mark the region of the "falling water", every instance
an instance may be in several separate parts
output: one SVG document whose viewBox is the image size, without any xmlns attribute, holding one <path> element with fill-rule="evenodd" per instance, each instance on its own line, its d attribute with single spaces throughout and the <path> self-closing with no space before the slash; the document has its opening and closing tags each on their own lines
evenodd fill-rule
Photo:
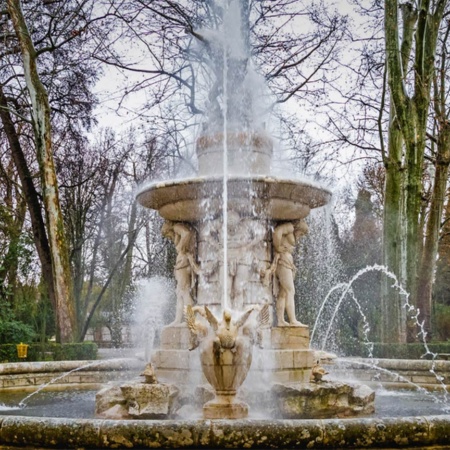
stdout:
<svg viewBox="0 0 450 450">
<path fill-rule="evenodd" d="M 406 384 L 420 392 L 424 394 L 430 393 L 425 388 L 405 377 L 395 372 L 377 365 L 376 360 L 371 361 L 367 362 L 357 359 L 347 358 L 345 359 L 340 359 L 338 364 L 357 364 L 363 366 L 367 368 L 373 369 L 381 373 L 387 374 L 397 381 L 401 381 Z"/>
<path fill-rule="evenodd" d="M 350 294 L 355 302 L 359 305 L 352 291 L 352 285 L 362 276 L 367 273 L 375 271 L 380 272 L 393 281 L 392 288 L 398 290 L 400 294 L 404 299 L 404 307 L 419 330 L 417 337 L 421 339 L 425 352 L 421 357 L 431 356 L 432 364 L 430 371 L 435 377 L 440 384 L 445 394 L 445 398 L 447 401 L 448 394 L 447 387 L 442 376 L 436 372 L 436 359 L 438 355 L 430 350 L 426 339 L 427 333 L 424 328 L 424 322 L 419 321 L 420 310 L 414 307 L 409 301 L 409 294 L 400 284 L 395 274 L 389 271 L 387 267 L 376 264 L 374 265 L 365 267 L 357 272 L 348 283 L 342 283 L 332 288 L 325 298 L 319 310 L 311 335 L 311 343 L 317 329 L 320 317 L 333 292 L 339 289 L 344 289 L 335 307 L 322 341 L 321 349 L 324 349 L 332 328 L 336 316 L 346 296 Z M 364 315 L 365 327 L 368 333 L 368 324 Z M 358 311 L 362 312 L 360 307 Z"/>
<path fill-rule="evenodd" d="M 334 228 L 331 209 L 326 206 L 311 211 L 307 221 L 310 232 L 301 240 L 296 259 L 298 270 L 295 280 L 296 295 L 298 296 L 297 315 L 300 321 L 312 324 L 322 303 L 322 300 L 330 290 L 342 279 L 343 269 L 338 250 L 337 234 Z"/>
<path fill-rule="evenodd" d="M 236 76 L 233 58 L 235 59 L 237 54 L 241 57 L 246 51 L 243 36 L 242 12 L 240 2 L 235 0 L 224 2 L 222 38 L 222 103 L 223 157 L 222 161 L 223 169 L 222 191 L 223 247 L 223 295 L 222 308 L 230 308 L 230 300 L 228 296 L 229 285 L 228 272 L 228 197 L 229 163 L 228 130 L 229 126 L 234 132 L 236 127 L 242 126 L 239 115 L 243 105 L 243 99 L 239 99 L 239 107 L 236 103 L 236 99 L 231 98 L 236 96 L 235 92 L 230 92 L 228 84 L 231 76 L 234 81 L 243 83 L 243 80 L 234 80 Z M 231 112 L 232 117 L 228 117 Z"/>
<path fill-rule="evenodd" d="M 227 81 L 228 75 L 228 69 L 226 41 L 224 38 L 223 43 L 223 191 L 222 200 L 223 222 L 223 295 L 222 308 L 225 309 L 229 307 L 228 290 L 228 207 L 228 154 L 227 131 L 228 99 Z M 224 28 L 224 34 L 226 31 Z"/>
<path fill-rule="evenodd" d="M 443 379 L 433 371 L 432 372 L 443 388 L 442 391 L 443 395 L 439 394 L 438 391 L 432 392 L 428 390 L 416 383 L 415 383 L 408 378 L 403 376 L 396 372 L 379 366 L 376 359 L 368 362 L 362 361 L 358 359 L 346 358 L 339 360 L 339 364 L 350 365 L 355 364 L 375 370 L 379 373 L 383 373 L 390 376 L 395 380 L 404 383 L 412 388 L 416 391 L 433 400 L 434 403 L 441 405 L 443 410 L 447 413 L 450 411 L 450 407 L 448 403 L 449 397 L 446 386 L 443 382 Z"/>
<path fill-rule="evenodd" d="M 54 378 L 48 382 L 43 384 L 38 387 L 38 389 L 32 392 L 19 402 L 19 406 L 22 408 L 26 407 L 27 403 L 31 398 L 39 393 L 43 390 L 48 386 L 62 379 L 75 372 L 91 367 L 100 365 L 109 362 L 108 360 L 102 360 L 98 361 L 93 361 L 89 363 L 71 370 L 60 375 Z"/>
<path fill-rule="evenodd" d="M 171 305 L 171 300 L 175 295 L 175 289 L 172 280 L 164 277 L 155 276 L 147 280 L 139 280 L 137 283 L 137 289 L 134 298 L 134 310 L 132 316 L 132 332 L 133 342 L 136 349 L 143 350 L 144 354 L 144 361 L 149 362 L 160 332 L 165 322 L 167 323 L 168 316 L 167 305 Z M 173 321 L 173 316 L 169 318 Z"/>
<path fill-rule="evenodd" d="M 394 283 L 392 287 L 398 289 L 401 295 L 403 295 L 405 299 L 405 303 L 404 307 L 410 312 L 414 310 L 414 306 L 409 303 L 409 295 L 402 287 L 399 283 L 395 275 L 384 266 L 376 264 L 375 265 L 366 267 L 358 271 L 348 283 L 339 284 L 337 287 L 344 289 L 335 307 L 326 332 L 323 336 L 321 348 L 323 349 L 325 346 L 329 336 L 337 314 L 343 301 L 351 290 L 354 283 L 362 276 L 367 273 L 374 271 L 380 271 L 394 281 Z M 313 338 L 321 315 L 324 309 L 326 303 L 331 298 L 330 293 L 326 297 L 319 310 L 311 335 L 311 341 Z M 431 354 L 425 340 L 426 351 Z M 336 290 L 335 286 L 332 290 Z M 418 323 L 419 327 L 420 323 Z"/>
<path fill-rule="evenodd" d="M 356 280 L 353 280 L 349 283 L 340 283 L 332 287 L 328 292 L 319 309 L 312 331 L 310 340 L 310 344 L 312 346 L 315 333 L 318 328 L 319 321 L 321 317 L 325 307 L 335 292 L 339 292 L 341 289 L 344 293 L 344 296 L 348 294 L 355 304 L 361 317 L 363 321 L 363 331 L 364 343 L 369 351 L 369 357 L 372 358 L 373 347 L 373 343 L 369 339 L 370 324 L 366 316 L 363 311 L 362 307 L 351 288 L 349 288 L 349 284 L 353 283 Z M 330 324 L 332 324 L 335 318 L 338 308 L 337 306 L 331 320 Z M 327 340 L 328 334 L 327 335 L 323 342 L 323 348 L 325 345 Z"/>
</svg>

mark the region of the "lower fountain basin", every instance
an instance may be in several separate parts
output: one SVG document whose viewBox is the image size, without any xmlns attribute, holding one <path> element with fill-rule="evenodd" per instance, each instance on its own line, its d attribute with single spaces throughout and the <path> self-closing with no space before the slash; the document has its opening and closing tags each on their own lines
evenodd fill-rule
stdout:
<svg viewBox="0 0 450 450">
<path fill-rule="evenodd" d="M 247 216 L 287 221 L 303 219 L 308 215 L 311 209 L 323 206 L 328 203 L 331 198 L 331 192 L 311 183 L 265 176 L 239 177 L 233 176 L 228 179 L 228 210 L 233 210 Z M 163 218 L 174 221 L 195 222 L 205 218 L 205 210 L 211 216 L 217 216 L 222 210 L 223 179 L 219 177 L 200 177 L 196 178 L 151 184 L 140 191 L 137 196 L 137 200 L 142 206 L 157 210 Z"/>
<path fill-rule="evenodd" d="M 4 416 L 32 417 L 42 420 L 47 417 L 70 419 L 95 419 L 96 395 L 101 386 L 95 388 L 91 385 L 82 389 L 69 388 L 65 386 L 63 390 L 47 390 L 32 398 L 24 409 L 18 406 L 25 394 L 16 391 L 0 393 L 0 423 Z M 414 415 L 419 416 L 444 416 L 448 413 L 443 408 L 444 397 L 442 393 L 430 393 L 413 391 L 409 389 L 386 389 L 382 387 L 376 389 L 375 412 L 369 415 L 373 419 L 401 417 Z M 261 410 L 250 409 L 249 420 L 262 420 L 265 416 Z M 187 415 L 192 419 L 200 420 L 202 416 L 201 407 L 190 409 Z M 184 421 L 180 418 L 176 420 L 165 420 L 165 422 L 176 423 Z M 265 420 L 275 422 L 274 418 Z M 280 420 L 280 422 L 290 422 L 287 420 Z M 350 418 L 341 418 L 345 421 Z M 66 407 L 70 403 L 70 408 Z"/>
<path fill-rule="evenodd" d="M 93 419 L 95 391 L 82 391 L 57 394 L 64 396 L 59 399 L 66 403 L 65 412 L 75 414 L 65 418 L 60 407 L 58 412 L 50 412 L 51 406 L 46 400 L 42 400 L 50 417 L 43 417 L 38 408 L 27 412 L 40 417 L 25 417 L 26 410 L 12 409 L 24 396 L 16 391 L 18 401 L 12 402 L 9 410 L 0 411 L 0 448 L 90 448 L 94 449 L 105 448 L 227 448 L 384 448 L 446 448 L 450 439 L 450 415 L 446 415 L 444 409 L 427 394 L 418 396 L 410 391 L 393 392 L 387 391 L 377 392 L 375 407 L 377 413 L 369 418 L 302 420 L 261 419 L 261 410 L 250 414 L 250 419 L 234 421 L 222 420 L 110 420 Z M 31 371 L 28 376 L 32 381 L 36 374 L 32 370 L 42 371 L 43 367 L 38 364 L 14 365 L 16 373 L 25 374 L 27 368 Z M 70 406 L 76 401 L 72 393 L 81 395 L 81 403 L 85 403 L 88 411 L 80 415 L 76 409 Z M 410 361 L 408 365 L 411 373 L 417 375 L 417 367 L 433 363 L 430 361 Z M 6 401 L 12 389 L 0 389 L 0 403 Z M 121 379 L 130 379 L 130 374 L 123 373 Z M 441 362 L 444 370 L 450 362 Z M 392 360 L 391 365 L 398 365 L 400 361 Z M 107 368 L 109 363 L 105 361 L 101 369 Z M 111 362 L 111 367 L 117 368 L 117 363 Z M 2 370 L 6 382 L 8 375 Z"/>
</svg>

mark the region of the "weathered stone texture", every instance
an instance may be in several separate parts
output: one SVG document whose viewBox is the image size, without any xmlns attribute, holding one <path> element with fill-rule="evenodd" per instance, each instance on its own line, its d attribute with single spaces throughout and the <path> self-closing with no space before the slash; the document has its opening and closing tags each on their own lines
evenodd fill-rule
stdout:
<svg viewBox="0 0 450 450">
<path fill-rule="evenodd" d="M 291 419 L 314 418 L 345 417 L 359 415 L 363 414 L 367 415 L 374 411 L 374 404 L 375 394 L 373 390 L 368 387 L 355 384 L 336 382 L 324 382 L 319 384 L 307 383 L 309 384 L 275 384 L 272 389 L 274 396 L 274 408 L 272 413 L 274 417 L 293 418 Z"/>
<path fill-rule="evenodd" d="M 83 448 L 87 449 L 114 448 L 200 448 L 210 449 L 231 448 L 237 449 L 248 448 L 261 448 L 299 449 L 306 448 L 328 449 L 347 448 L 410 448 L 415 447 L 430 448 L 440 446 L 447 446 L 450 441 L 450 416 L 441 416 L 377 419 L 280 420 L 246 420 L 232 421 L 224 420 L 210 421 L 206 420 L 192 421 L 131 421 L 36 418 L 26 417 L 5 417 L 0 419 L 0 447 L 17 446 L 32 448 Z"/>
<path fill-rule="evenodd" d="M 175 386 L 157 383 L 153 384 L 141 383 L 130 383 L 117 386 L 115 385 L 106 387 L 97 393 L 96 398 L 96 415 L 101 418 L 122 419 L 165 419 L 172 418 L 176 412 L 179 406 L 178 401 L 179 390 Z"/>
</svg>

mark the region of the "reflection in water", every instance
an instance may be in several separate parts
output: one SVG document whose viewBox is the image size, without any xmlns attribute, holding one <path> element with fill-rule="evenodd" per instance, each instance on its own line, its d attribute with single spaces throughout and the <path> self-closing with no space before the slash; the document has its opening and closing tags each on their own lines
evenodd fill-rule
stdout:
<svg viewBox="0 0 450 450">
<path fill-rule="evenodd" d="M 34 416 L 39 417 L 93 418 L 95 409 L 95 398 L 96 390 L 73 390 L 69 391 L 44 391 L 34 398 L 24 409 L 17 406 L 23 397 L 23 393 L 8 393 L 4 391 L 0 393 L 0 415 Z M 395 391 L 380 389 L 376 391 L 375 406 L 376 412 L 370 417 L 398 417 L 448 414 L 448 409 L 446 412 L 443 393 L 433 393 L 433 397 L 426 393 L 407 390 Z"/>
</svg>

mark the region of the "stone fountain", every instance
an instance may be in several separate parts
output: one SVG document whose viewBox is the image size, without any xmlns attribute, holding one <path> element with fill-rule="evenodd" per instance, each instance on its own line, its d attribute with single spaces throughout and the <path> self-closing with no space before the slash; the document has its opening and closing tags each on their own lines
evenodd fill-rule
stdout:
<svg viewBox="0 0 450 450">
<path fill-rule="evenodd" d="M 309 327 L 296 318 L 294 278 L 296 270 L 293 254 L 299 241 L 308 231 L 305 220 L 311 209 L 323 206 L 329 202 L 331 194 L 328 190 L 308 182 L 269 176 L 273 142 L 263 130 L 247 132 L 229 132 L 225 134 L 202 135 L 196 140 L 200 174 L 197 178 L 153 184 L 139 192 L 138 200 L 143 206 L 158 210 L 165 221 L 161 232 L 175 244 L 177 255 L 174 272 L 177 283 L 177 301 L 175 321 L 162 330 L 160 348 L 154 353 L 152 363 L 160 379 L 177 384 L 190 378 L 190 373 L 197 370 L 200 356 L 204 375 L 216 392 L 216 399 L 204 406 L 204 418 L 241 418 L 247 416 L 247 406 L 225 394 L 226 379 L 215 375 L 225 367 L 246 367 L 238 376 L 233 375 L 233 396 L 244 381 L 251 363 L 251 345 L 256 339 L 264 350 L 264 362 L 251 369 L 259 379 L 268 379 L 273 384 L 285 415 L 291 417 L 314 417 L 366 413 L 373 411 L 373 392 L 353 386 L 322 383 L 320 387 L 310 383 L 313 367 L 316 362 L 315 352 L 309 348 Z M 242 315 L 254 324 L 236 327 L 234 337 L 241 346 L 217 349 L 213 344 L 219 321 L 214 315 L 239 322 Z M 224 204 L 223 173 L 214 174 L 215 161 L 223 161 L 223 151 L 228 151 L 227 184 L 227 200 Z M 201 356 L 192 351 L 192 339 L 198 339 L 199 329 L 203 329 L 205 345 L 199 344 Z M 342 405 L 331 408 L 326 397 L 339 398 Z M 199 312 L 197 319 L 183 315 L 186 310 Z M 299 407 L 285 409 L 294 397 Z M 213 360 L 222 359 L 222 369 L 213 366 Z M 223 246 L 225 233 L 227 238 L 226 253 Z M 267 315 L 265 320 L 260 319 L 263 309 Z M 235 404 L 226 411 L 225 403 Z"/>
<path fill-rule="evenodd" d="M 175 320 L 161 331 L 160 346 L 152 355 L 152 363 L 158 379 L 180 391 L 198 370 L 200 359 L 204 377 L 214 389 L 215 397 L 203 406 L 204 418 L 242 418 L 248 415 L 248 405 L 236 395 L 252 364 L 252 345 L 264 348 L 264 361 L 251 368 L 257 379 L 267 379 L 279 405 L 278 410 L 285 417 L 321 417 L 370 413 L 373 409 L 373 393 L 370 389 L 341 383 L 311 383 L 313 366 L 317 363 L 314 351 L 309 348 L 309 327 L 297 319 L 295 312 L 294 253 L 299 240 L 309 231 L 305 221 L 311 209 L 323 206 L 332 198 L 329 191 L 312 183 L 269 176 L 273 142 L 264 131 L 244 132 L 227 131 L 226 135 L 218 133 L 199 136 L 197 143 L 200 176 L 196 178 L 150 184 L 139 193 L 137 199 L 143 206 L 157 210 L 165 220 L 161 234 L 173 242 L 177 253 L 174 271 L 177 298 Z M 223 161 L 223 151 L 228 151 L 229 165 L 225 173 L 213 174 L 214 161 Z M 169 418 L 173 412 L 172 403 L 168 398 L 164 410 Z M 111 414 L 103 407 L 97 410 L 105 418 Z M 224 201 L 224 175 L 226 179 L 227 197 Z M 148 410 L 148 395 L 142 408 Z M 155 391 L 156 385 L 144 389 Z M 132 409 L 136 410 L 134 393 Z M 122 405 L 128 401 L 120 397 Z"/>
<path fill-rule="evenodd" d="M 311 417 L 343 413 L 339 408 L 332 408 L 325 399 L 327 391 L 347 405 L 345 414 L 370 412 L 373 402 L 373 392 L 356 393 L 354 387 L 312 389 L 309 385 L 313 365 L 316 361 L 314 351 L 309 348 L 309 327 L 296 318 L 294 278 L 296 271 L 294 253 L 299 240 L 309 231 L 305 220 L 312 209 L 326 205 L 331 199 L 331 192 L 315 183 L 271 176 L 270 171 L 273 153 L 273 141 L 266 131 L 257 111 L 257 98 L 262 94 L 251 85 L 251 64 L 247 33 L 248 3 L 232 1 L 229 6 L 230 18 L 223 17 L 224 34 L 236 33 L 236 23 L 241 23 L 238 48 L 226 45 L 227 40 L 210 40 L 204 48 L 217 80 L 208 95 L 210 101 L 208 117 L 196 142 L 198 177 L 150 184 L 139 192 L 137 199 L 142 206 L 156 210 L 165 220 L 161 234 L 173 242 L 177 255 L 173 273 L 177 282 L 175 320 L 162 330 L 159 349 L 152 355 L 152 364 L 158 378 L 182 391 L 185 384 L 198 369 L 200 358 L 204 377 L 214 387 L 215 397 L 203 407 L 204 418 L 242 418 L 247 416 L 249 407 L 235 396 L 250 368 L 256 378 L 278 384 L 277 395 L 286 405 L 295 397 L 301 397 L 302 411 L 282 413 L 289 416 L 304 416 L 305 408 Z M 257 342 L 264 350 L 264 361 L 252 367 L 252 346 Z M 309 403 L 326 405 L 320 412 L 308 407 Z"/>
</svg>

